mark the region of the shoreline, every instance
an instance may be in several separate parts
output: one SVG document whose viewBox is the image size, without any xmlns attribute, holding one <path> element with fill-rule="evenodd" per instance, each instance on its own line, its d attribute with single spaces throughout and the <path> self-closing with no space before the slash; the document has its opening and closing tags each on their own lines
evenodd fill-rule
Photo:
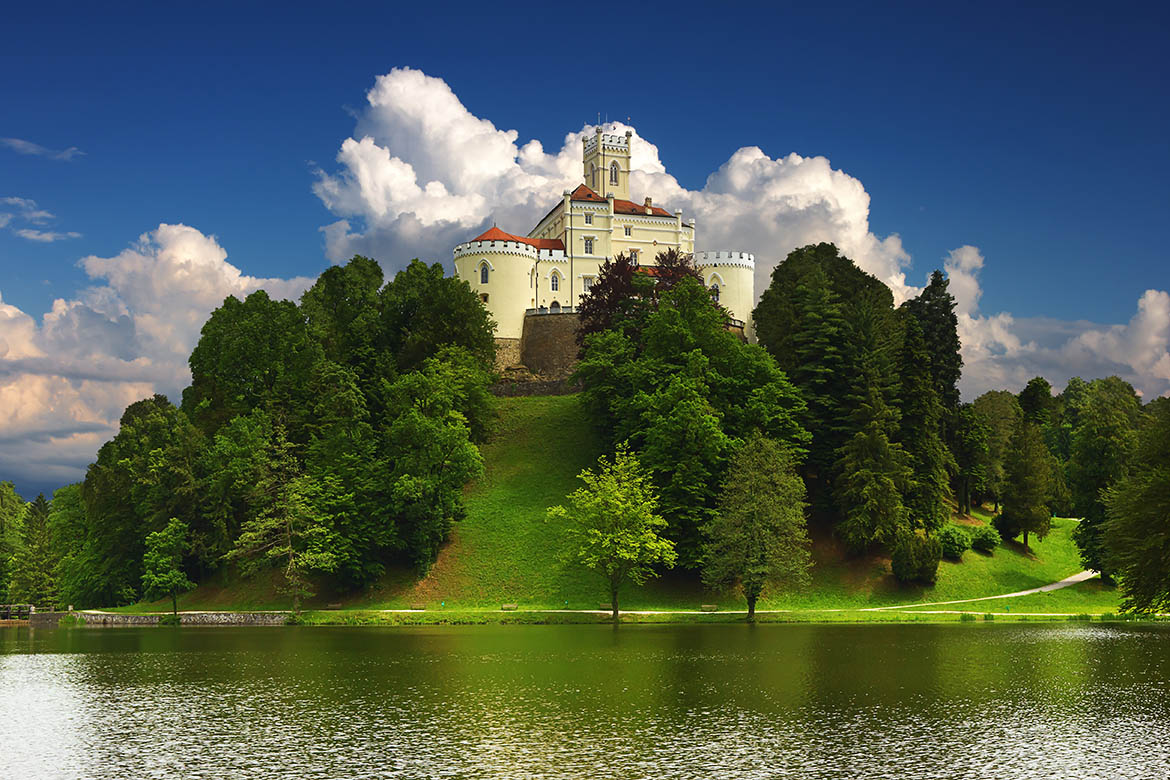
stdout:
<svg viewBox="0 0 1170 780">
<path fill-rule="evenodd" d="M 609 611 L 591 610 L 398 610 L 307 610 L 296 616 L 286 610 L 216 612 L 212 611 L 179 612 L 180 627 L 337 626 L 514 625 L 609 625 L 613 623 Z M 971 623 L 1068 622 L 1167 622 L 1169 615 L 1133 616 L 1111 613 L 1034 612 L 998 612 L 971 610 L 870 609 L 831 609 L 827 610 L 756 610 L 757 624 Z M 69 613 L 37 613 L 29 624 L 33 628 L 85 628 L 160 627 L 160 620 L 171 612 L 120 613 L 97 610 L 76 610 Z M 746 624 L 746 609 L 711 612 L 631 610 L 619 612 L 619 623 L 635 625 L 694 624 Z"/>
</svg>

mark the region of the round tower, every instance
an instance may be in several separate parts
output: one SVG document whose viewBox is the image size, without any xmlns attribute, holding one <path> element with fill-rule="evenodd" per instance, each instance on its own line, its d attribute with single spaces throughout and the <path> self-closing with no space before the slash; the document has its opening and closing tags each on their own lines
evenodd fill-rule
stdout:
<svg viewBox="0 0 1170 780">
<path fill-rule="evenodd" d="M 717 298 L 718 302 L 727 309 L 733 319 L 742 322 L 744 336 L 750 340 L 754 340 L 751 317 L 755 302 L 754 287 L 755 262 L 752 253 L 731 251 L 701 251 L 694 254 L 696 265 L 700 268 L 705 283 Z"/>
</svg>

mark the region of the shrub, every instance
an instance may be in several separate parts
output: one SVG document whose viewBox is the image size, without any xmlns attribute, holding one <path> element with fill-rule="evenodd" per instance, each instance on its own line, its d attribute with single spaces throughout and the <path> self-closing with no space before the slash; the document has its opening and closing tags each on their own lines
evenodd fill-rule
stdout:
<svg viewBox="0 0 1170 780">
<path fill-rule="evenodd" d="M 181 616 L 174 614 L 166 614 L 159 617 L 158 626 L 177 626 L 181 624 Z"/>
<path fill-rule="evenodd" d="M 960 561 L 964 552 L 971 547 L 971 539 L 965 530 L 955 525 L 946 525 L 939 531 L 938 538 L 941 546 L 942 556 L 953 561 Z"/>
<path fill-rule="evenodd" d="M 959 618 L 960 622 L 973 622 L 977 620 L 977 618 L 974 614 L 963 612 L 965 613 L 961 613 Z"/>
<path fill-rule="evenodd" d="M 891 566 L 894 577 L 899 581 L 904 583 L 917 582 L 925 584 L 933 584 L 937 576 L 937 569 L 941 558 L 942 550 L 939 540 L 933 537 L 928 537 L 920 533 L 905 534 L 896 544 L 892 554 Z"/>
<path fill-rule="evenodd" d="M 983 619 L 985 622 L 990 621 L 994 621 L 996 616 L 992 613 L 988 613 L 983 615 Z"/>
<path fill-rule="evenodd" d="M 1021 534 L 1022 528 L 1017 521 L 1006 516 L 1002 512 L 993 518 L 992 523 L 1001 538 L 1005 541 L 1010 541 Z"/>
<path fill-rule="evenodd" d="M 985 526 L 980 526 L 973 529 L 971 536 L 971 548 L 982 553 L 992 554 L 999 543 L 999 535 L 993 527 Z"/>
</svg>

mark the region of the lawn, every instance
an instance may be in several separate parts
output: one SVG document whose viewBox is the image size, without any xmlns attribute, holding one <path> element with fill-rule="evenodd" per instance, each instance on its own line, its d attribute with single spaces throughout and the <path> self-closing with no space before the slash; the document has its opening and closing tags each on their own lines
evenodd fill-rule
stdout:
<svg viewBox="0 0 1170 780">
<path fill-rule="evenodd" d="M 365 593 L 321 594 L 307 606 L 339 605 L 346 609 L 394 609 L 422 603 L 430 610 L 498 610 L 501 604 L 514 603 L 525 609 L 595 609 L 608 598 L 598 576 L 562 562 L 558 553 L 564 528 L 547 519 L 547 510 L 579 486 L 576 474 L 595 463 L 603 445 L 587 421 L 576 396 L 500 398 L 498 420 L 492 441 L 483 447 L 486 474 L 465 490 L 466 517 L 459 523 L 431 569 L 420 581 L 406 570 L 392 571 Z M 901 586 L 890 576 L 888 559 L 878 556 L 851 558 L 843 555 L 830 533 L 814 534 L 814 567 L 811 587 L 799 593 L 766 592 L 758 608 L 768 610 L 854 610 L 867 607 L 965 599 L 1024 590 L 1057 581 L 1082 569 L 1071 536 L 1076 521 L 1054 518 L 1052 532 L 1043 540 L 1031 539 L 1028 553 L 1016 542 L 998 547 L 993 556 L 967 551 L 961 563 L 942 562 L 934 587 Z M 620 599 L 623 609 L 695 609 L 701 604 L 716 604 L 723 610 L 742 609 L 742 600 L 732 594 L 706 593 L 695 576 L 670 572 L 645 586 L 624 588 Z M 288 600 L 275 594 L 270 581 L 231 582 L 226 579 L 205 584 L 180 600 L 180 608 L 231 610 L 288 608 Z M 1116 597 L 1102 593 L 1084 597 L 1086 604 L 1107 612 L 1116 608 Z M 990 520 L 984 511 L 960 522 L 979 524 Z M 1034 597 L 1038 610 L 1057 595 Z M 159 601 L 151 610 L 170 606 Z M 1053 611 L 1081 611 L 1079 607 Z"/>
</svg>

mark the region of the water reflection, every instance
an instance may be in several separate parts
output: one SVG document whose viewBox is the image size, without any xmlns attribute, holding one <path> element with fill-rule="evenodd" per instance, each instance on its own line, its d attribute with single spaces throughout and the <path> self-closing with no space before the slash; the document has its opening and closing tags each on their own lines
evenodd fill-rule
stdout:
<svg viewBox="0 0 1170 780">
<path fill-rule="evenodd" d="M 0 629 L 0 744 L 6 745 L 2 776 L 17 778 L 237 777 L 320 778 L 396 777 L 607 778 L 813 777 L 933 778 L 1166 777 L 1170 772 L 1170 632 L 1163 626 L 995 625 L 884 626 L 580 626 L 375 629 L 325 628 L 60 630 L 33 634 L 24 629 Z"/>
</svg>

